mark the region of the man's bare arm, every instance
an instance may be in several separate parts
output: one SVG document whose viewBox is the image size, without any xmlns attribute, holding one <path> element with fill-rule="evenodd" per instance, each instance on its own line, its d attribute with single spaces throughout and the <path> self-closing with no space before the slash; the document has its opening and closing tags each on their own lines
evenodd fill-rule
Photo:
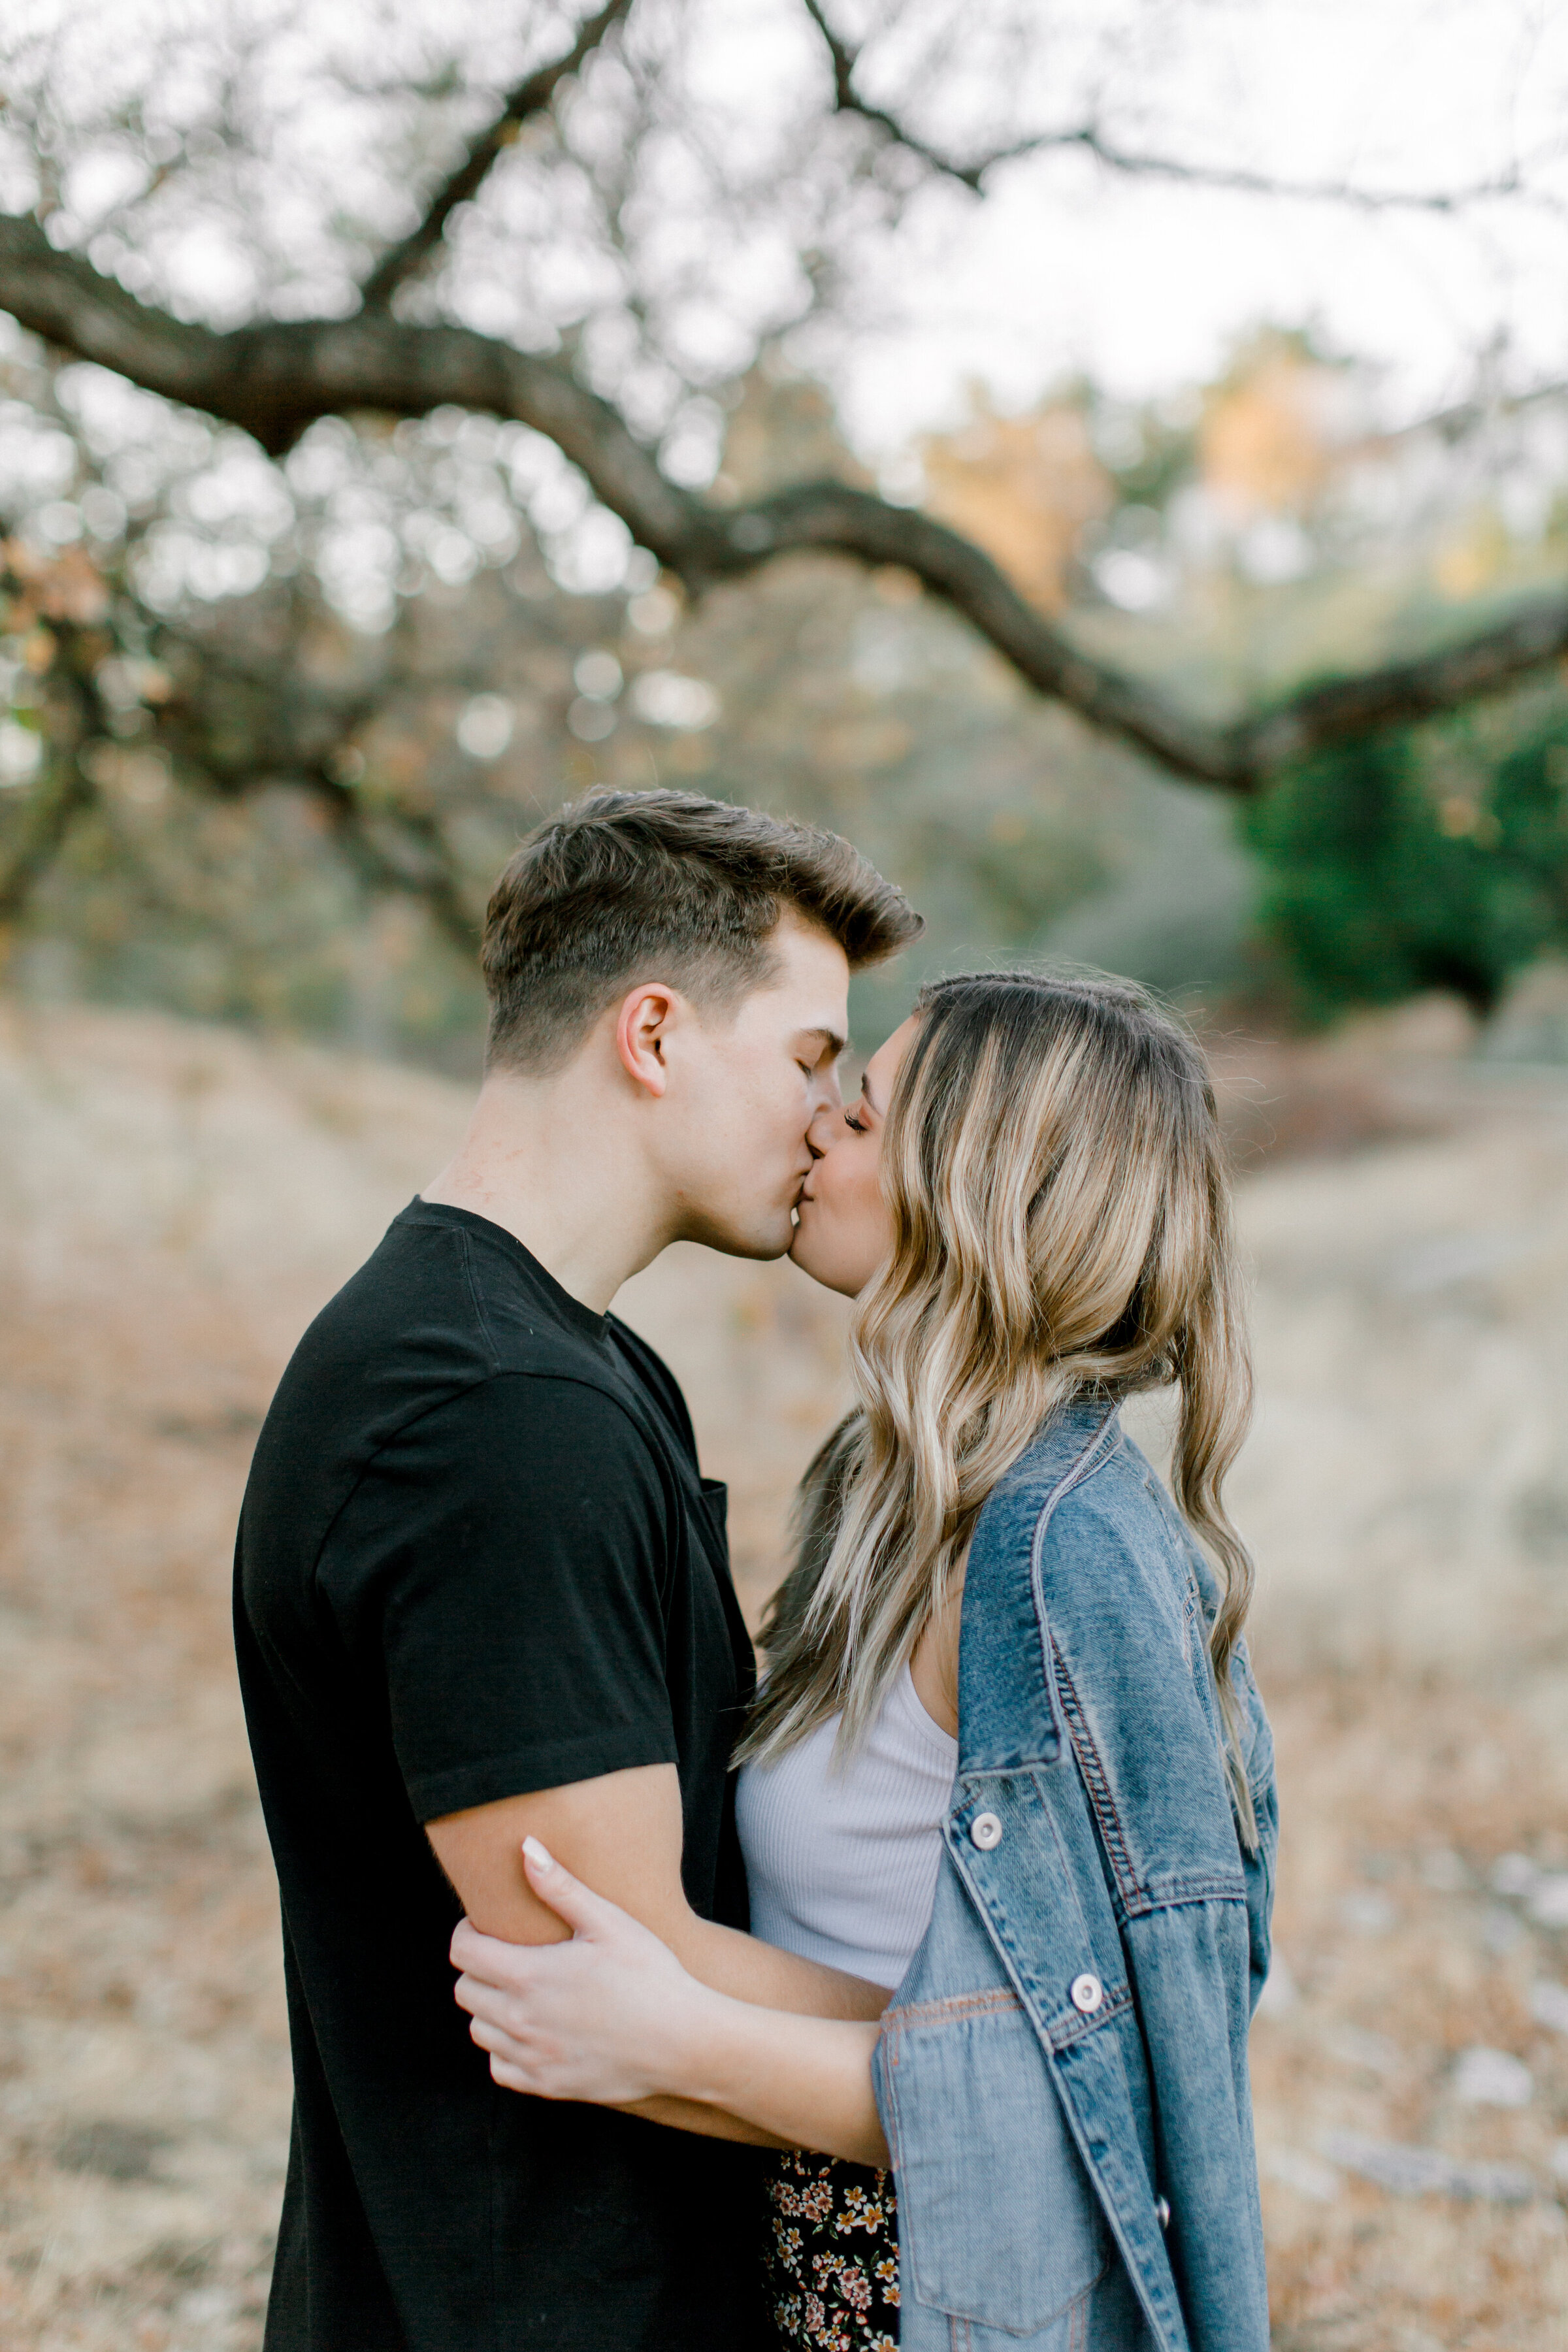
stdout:
<svg viewBox="0 0 1568 2352">
<path fill-rule="evenodd" d="M 471 2014 L 473 2039 L 490 2054 L 492 2075 L 502 2086 L 532 2095 L 633 2108 L 677 2120 L 692 2131 L 816 2149 L 880 2167 L 890 2160 L 871 2082 L 878 2023 L 773 2011 L 713 1990 L 685 1970 L 668 1948 L 643 1924 L 584 1885 L 531 1838 L 525 1859 L 531 1886 L 574 1930 L 570 1940 L 529 1947 L 485 1937 L 466 1919 L 452 1937 L 458 2002 Z"/>
<path fill-rule="evenodd" d="M 681 1881 L 682 1822 L 679 1780 L 673 1764 L 626 1769 L 574 1784 L 512 1798 L 438 1819 L 426 1825 L 432 1848 L 474 1924 L 483 1932 L 517 1944 L 560 1941 L 569 1933 L 560 1917 L 534 1896 L 524 1875 L 521 1850 L 524 1836 L 534 1835 L 577 1878 L 651 1929 L 698 1980 L 739 2000 L 797 2014 L 868 2021 L 879 2018 L 889 1998 L 886 1989 L 768 1946 L 743 1933 L 699 1917 L 687 1901 Z"/>
</svg>

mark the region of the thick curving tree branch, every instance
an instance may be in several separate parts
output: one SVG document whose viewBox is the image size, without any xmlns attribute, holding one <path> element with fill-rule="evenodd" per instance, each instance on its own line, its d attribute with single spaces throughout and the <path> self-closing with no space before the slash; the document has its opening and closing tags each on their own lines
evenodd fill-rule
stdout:
<svg viewBox="0 0 1568 2352">
<path fill-rule="evenodd" d="M 907 127 L 895 114 L 862 98 L 855 85 L 861 55 L 836 32 L 820 0 L 802 0 L 805 10 L 820 35 L 832 69 L 835 113 L 857 116 L 933 172 L 980 194 L 986 175 L 1004 163 L 1047 152 L 1079 149 L 1116 173 L 1166 180 L 1204 188 L 1339 205 L 1363 211 L 1412 210 L 1449 214 L 1479 202 L 1524 194 L 1524 183 L 1517 168 L 1458 191 L 1372 190 L 1350 183 L 1290 181 L 1241 167 L 1196 164 L 1168 156 L 1121 148 L 1092 121 L 1035 134 L 964 161 L 942 152 Z"/>
<path fill-rule="evenodd" d="M 460 205 L 473 199 L 501 153 L 515 142 L 525 121 L 547 110 L 562 80 L 577 70 L 615 25 L 627 15 L 632 0 L 607 0 L 607 4 L 582 25 L 569 51 L 533 71 L 507 94 L 498 112 L 469 142 L 461 161 L 433 193 L 416 226 L 384 254 L 368 275 L 361 291 L 365 310 L 385 310 L 398 288 L 422 270 L 442 241 L 450 215 Z"/>
<path fill-rule="evenodd" d="M 1384 724 L 1417 721 L 1495 690 L 1568 650 L 1568 584 L 1444 649 L 1306 688 L 1232 725 L 1209 722 L 1156 687 L 1094 656 L 1029 604 L 984 551 L 932 519 L 836 480 L 793 487 L 740 509 L 721 508 L 672 484 L 612 405 L 582 385 L 563 364 L 457 326 L 405 322 L 374 311 L 342 320 L 270 321 L 221 333 L 145 305 L 77 254 L 56 251 L 35 218 L 0 215 L 0 308 L 62 350 L 249 433 L 272 455 L 283 454 L 318 417 L 358 411 L 416 416 L 446 404 L 514 419 L 547 436 L 584 475 L 597 498 L 695 594 L 792 551 L 835 551 L 870 565 L 900 565 L 966 618 L 1036 689 L 1181 776 L 1244 795 L 1282 761 Z"/>
</svg>

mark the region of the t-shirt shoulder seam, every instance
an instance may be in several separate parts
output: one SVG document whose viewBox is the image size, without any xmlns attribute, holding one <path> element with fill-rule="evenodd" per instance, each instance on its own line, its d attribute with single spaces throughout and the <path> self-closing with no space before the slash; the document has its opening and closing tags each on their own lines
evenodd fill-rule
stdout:
<svg viewBox="0 0 1568 2352">
<path fill-rule="evenodd" d="M 456 1229 L 461 1246 L 461 1262 L 465 1282 L 479 1326 L 490 1353 L 492 1376 L 501 1370 L 500 1354 L 476 1281 L 471 1251 L 471 1236 L 467 1228 L 458 1225 Z"/>
</svg>

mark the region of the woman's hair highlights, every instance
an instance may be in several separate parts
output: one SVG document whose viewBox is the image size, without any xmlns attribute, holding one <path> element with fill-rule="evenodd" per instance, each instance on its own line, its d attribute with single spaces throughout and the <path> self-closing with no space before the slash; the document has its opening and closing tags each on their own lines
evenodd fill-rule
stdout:
<svg viewBox="0 0 1568 2352">
<path fill-rule="evenodd" d="M 1179 1507 L 1219 1568 L 1223 1591 L 1209 1641 L 1237 1810 L 1248 1843 L 1255 1834 L 1229 1666 L 1252 1592 L 1252 1561 L 1224 1509 L 1220 1490 L 1249 1421 L 1251 1380 L 1223 1147 L 1209 1074 L 1196 1043 L 1140 988 L 1096 975 L 999 973 L 942 980 L 921 993 L 917 1028 L 889 1104 L 881 1175 L 894 1228 L 891 1253 L 856 1307 L 850 1349 L 858 1403 L 809 1467 L 797 1503 L 797 1559 L 763 1632 L 771 1664 L 740 1754 L 766 1758 L 838 1712 L 845 1749 L 858 1742 L 926 1625 L 950 1593 L 984 1500 L 1055 1409 L 1083 1390 L 1116 1396 L 1173 1381 L 1181 1396 L 1172 1481 Z"/>
</svg>

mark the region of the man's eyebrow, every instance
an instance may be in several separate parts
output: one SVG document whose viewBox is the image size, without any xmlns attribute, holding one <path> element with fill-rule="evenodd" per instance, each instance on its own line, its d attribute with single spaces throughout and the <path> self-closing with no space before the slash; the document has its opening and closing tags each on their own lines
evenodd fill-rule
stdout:
<svg viewBox="0 0 1568 2352">
<path fill-rule="evenodd" d="M 826 1026 L 812 1026 L 800 1033 L 804 1037 L 820 1039 L 825 1051 L 829 1052 L 835 1060 L 847 1049 L 848 1041 L 847 1037 Z"/>
</svg>

